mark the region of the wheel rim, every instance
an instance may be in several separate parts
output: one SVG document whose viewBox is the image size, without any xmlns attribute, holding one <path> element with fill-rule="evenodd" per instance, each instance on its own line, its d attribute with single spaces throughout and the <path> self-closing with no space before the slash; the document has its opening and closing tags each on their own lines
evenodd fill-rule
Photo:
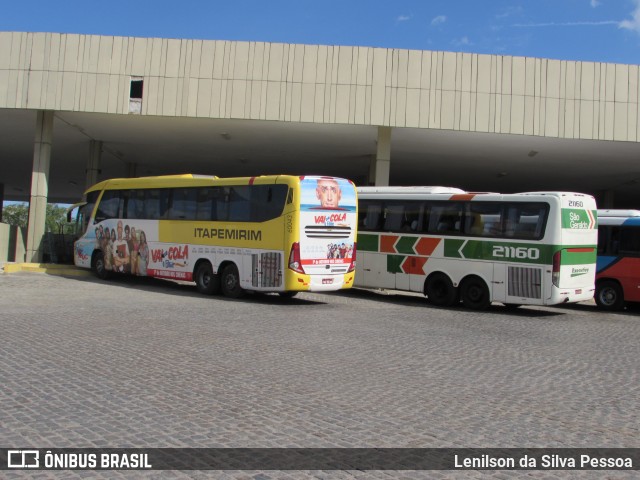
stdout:
<svg viewBox="0 0 640 480">
<path fill-rule="evenodd" d="M 96 268 L 96 272 L 98 272 L 100 274 L 104 272 L 104 262 L 102 256 L 99 256 L 97 257 L 95 266 Z"/>
<path fill-rule="evenodd" d="M 237 284 L 237 282 L 234 274 L 231 273 L 225 276 L 225 285 L 226 289 L 230 291 L 234 290 Z"/>
<path fill-rule="evenodd" d="M 209 286 L 211 279 L 210 274 L 207 272 L 203 272 L 201 275 L 201 283 L 205 288 L 209 287 Z"/>
<path fill-rule="evenodd" d="M 480 302 L 483 298 L 483 289 L 476 285 L 472 285 L 468 290 L 467 294 L 470 301 L 475 302 Z"/>
<path fill-rule="evenodd" d="M 445 297 L 446 292 L 446 288 L 443 282 L 441 281 L 435 281 L 432 289 L 433 291 L 434 297 L 437 299 L 441 299 Z"/>
<path fill-rule="evenodd" d="M 617 295 L 614 289 L 610 288 L 604 288 L 600 293 L 600 298 L 601 302 L 605 305 L 610 306 L 615 304 L 617 299 Z"/>
</svg>

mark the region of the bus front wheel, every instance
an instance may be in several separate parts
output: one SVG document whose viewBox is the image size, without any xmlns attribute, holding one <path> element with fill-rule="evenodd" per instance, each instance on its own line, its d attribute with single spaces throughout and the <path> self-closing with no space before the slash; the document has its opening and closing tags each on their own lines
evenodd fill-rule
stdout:
<svg viewBox="0 0 640 480">
<path fill-rule="evenodd" d="M 595 299 L 597 306 L 605 310 L 616 311 L 622 310 L 625 304 L 623 292 L 621 286 L 616 282 L 610 280 L 606 280 L 597 283 L 596 288 Z"/>
<path fill-rule="evenodd" d="M 92 268 L 98 278 L 105 280 L 109 277 L 111 272 L 107 269 L 105 263 L 104 254 L 102 251 L 98 251 L 93 255 L 92 262 Z"/>
<path fill-rule="evenodd" d="M 221 278 L 221 285 L 223 294 L 230 298 L 239 298 L 243 296 L 245 292 L 243 288 L 240 286 L 240 282 L 238 270 L 235 264 L 228 264 L 223 270 Z"/>
<path fill-rule="evenodd" d="M 219 276 L 214 274 L 211 264 L 207 261 L 202 262 L 196 270 L 195 277 L 195 281 L 198 292 L 208 295 L 212 295 L 216 293 L 220 290 L 220 281 Z"/>
<path fill-rule="evenodd" d="M 461 287 L 461 296 L 462 302 L 465 307 L 477 310 L 482 310 L 487 308 L 491 304 L 490 292 L 485 282 L 481 278 L 473 276 L 475 277 L 470 277 L 464 280 Z"/>
<path fill-rule="evenodd" d="M 447 275 L 441 273 L 437 273 L 430 276 L 427 280 L 425 288 L 425 292 L 430 302 L 434 305 L 442 307 L 452 306 L 457 301 L 457 291 L 453 284 Z"/>
</svg>

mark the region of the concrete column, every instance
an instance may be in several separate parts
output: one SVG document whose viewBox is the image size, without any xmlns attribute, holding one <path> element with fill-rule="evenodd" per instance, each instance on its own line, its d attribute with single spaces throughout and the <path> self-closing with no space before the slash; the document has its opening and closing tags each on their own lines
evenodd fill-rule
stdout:
<svg viewBox="0 0 640 480">
<path fill-rule="evenodd" d="M 95 140 L 91 140 L 89 143 L 89 157 L 86 170 L 86 175 L 85 190 L 96 183 L 100 172 L 100 166 L 103 142 Z"/>
<path fill-rule="evenodd" d="M 34 155 L 32 171 L 32 180 L 30 196 L 28 228 L 27 232 L 26 261 L 36 263 L 42 262 L 43 256 L 43 239 L 45 231 L 45 225 L 48 190 L 48 182 L 53 132 L 53 111 L 38 111 L 34 144 Z"/>
<path fill-rule="evenodd" d="M 377 186 L 389 186 L 390 172 L 391 136 L 392 127 L 378 127 L 377 146 L 376 156 L 372 160 L 370 171 L 369 181 Z"/>
</svg>

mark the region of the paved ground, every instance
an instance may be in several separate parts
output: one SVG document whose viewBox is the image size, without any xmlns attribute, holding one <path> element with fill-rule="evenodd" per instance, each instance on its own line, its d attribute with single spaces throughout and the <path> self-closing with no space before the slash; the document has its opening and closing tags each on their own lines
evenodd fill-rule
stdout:
<svg viewBox="0 0 640 480">
<path fill-rule="evenodd" d="M 252 296 L 236 301 L 198 295 L 193 286 L 136 278 L 102 281 L 92 278 L 69 278 L 33 273 L 0 274 L 0 446 L 77 447 L 640 447 L 640 354 L 640 315 L 636 312 L 604 315 L 589 304 L 560 308 L 525 308 L 513 313 L 497 305 L 484 312 L 429 307 L 421 297 L 354 291 L 338 294 L 302 294 L 290 301 L 274 296 Z M 102 477 L 241 478 L 460 478 L 462 472 L 160 472 L 141 474 L 106 472 Z M 465 477 L 603 478 L 603 472 L 465 472 Z M 56 478 L 97 476 L 97 472 L 66 472 Z M 607 472 L 607 478 L 632 478 L 624 472 Z M 34 472 L 30 476 L 53 477 L 52 472 Z"/>
</svg>

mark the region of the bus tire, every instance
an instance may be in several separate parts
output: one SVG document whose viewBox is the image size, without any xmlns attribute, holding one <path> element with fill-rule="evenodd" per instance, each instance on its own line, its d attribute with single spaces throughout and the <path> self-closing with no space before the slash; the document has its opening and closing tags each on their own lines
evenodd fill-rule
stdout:
<svg viewBox="0 0 640 480">
<path fill-rule="evenodd" d="M 291 298 L 295 297 L 298 293 L 298 291 L 286 291 L 282 292 L 278 292 L 279 296 L 282 298 Z"/>
<path fill-rule="evenodd" d="M 611 280 L 602 280 L 596 284 L 595 300 L 598 307 L 610 311 L 618 311 L 624 309 L 625 303 L 623 291 L 619 283 Z"/>
<path fill-rule="evenodd" d="M 456 289 L 448 276 L 442 273 L 434 273 L 427 279 L 425 287 L 425 293 L 431 303 L 436 306 L 443 307 L 452 306 L 457 300 L 458 293 Z"/>
<path fill-rule="evenodd" d="M 195 274 L 195 281 L 198 292 L 208 295 L 212 295 L 219 292 L 220 288 L 220 280 L 219 276 L 214 274 L 211 264 L 207 261 L 203 261 L 197 266 Z"/>
<path fill-rule="evenodd" d="M 476 276 L 466 277 L 462 284 L 460 293 L 463 305 L 468 308 L 476 310 L 485 310 L 491 303 L 490 291 L 485 282 L 482 278 Z"/>
<path fill-rule="evenodd" d="M 238 270 L 235 264 L 231 263 L 224 267 L 221 277 L 221 286 L 223 294 L 227 297 L 232 298 L 241 298 L 245 293 L 244 289 L 240 286 L 240 282 Z"/>
<path fill-rule="evenodd" d="M 112 272 L 108 270 L 105 265 L 104 253 L 99 250 L 93 254 L 92 261 L 92 269 L 98 278 L 104 280 L 109 278 Z"/>
</svg>

